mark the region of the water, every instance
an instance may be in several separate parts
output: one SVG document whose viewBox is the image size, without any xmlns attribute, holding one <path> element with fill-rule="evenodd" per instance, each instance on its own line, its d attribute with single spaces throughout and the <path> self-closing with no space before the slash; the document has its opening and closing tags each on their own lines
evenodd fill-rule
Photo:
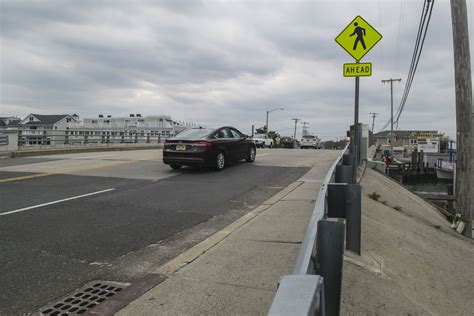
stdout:
<svg viewBox="0 0 474 316">
<path fill-rule="evenodd" d="M 452 181 L 431 181 L 429 182 L 413 184 L 408 184 L 404 185 L 404 187 L 413 192 L 423 194 L 434 194 L 447 195 L 448 193 L 448 185 L 451 184 L 452 186 Z"/>
</svg>

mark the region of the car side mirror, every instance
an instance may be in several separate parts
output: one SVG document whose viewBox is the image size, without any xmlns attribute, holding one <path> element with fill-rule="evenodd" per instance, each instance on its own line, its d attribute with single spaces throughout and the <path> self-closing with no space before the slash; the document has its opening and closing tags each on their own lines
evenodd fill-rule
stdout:
<svg viewBox="0 0 474 316">
<path fill-rule="evenodd" d="M 244 138 L 244 140 L 249 138 L 249 136 L 245 134 L 244 134 L 242 138 L 243 140 Z"/>
</svg>

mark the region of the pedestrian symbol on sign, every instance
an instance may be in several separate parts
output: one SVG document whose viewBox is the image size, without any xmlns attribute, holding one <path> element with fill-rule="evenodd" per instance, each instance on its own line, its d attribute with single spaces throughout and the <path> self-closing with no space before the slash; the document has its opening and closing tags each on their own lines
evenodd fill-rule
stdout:
<svg viewBox="0 0 474 316">
<path fill-rule="evenodd" d="M 350 55 L 357 61 L 359 61 L 382 39 L 382 35 L 375 30 L 370 24 L 361 17 L 359 16 L 353 19 L 335 39 L 338 44 Z"/>
<path fill-rule="evenodd" d="M 353 33 L 350 35 L 351 37 L 357 34 L 357 35 L 356 39 L 354 43 L 353 50 L 356 50 L 358 43 L 360 42 L 364 50 L 366 49 L 366 46 L 363 38 L 366 34 L 366 30 L 363 28 L 359 26 L 357 22 L 355 22 L 354 25 L 357 28 L 355 28 Z"/>
</svg>

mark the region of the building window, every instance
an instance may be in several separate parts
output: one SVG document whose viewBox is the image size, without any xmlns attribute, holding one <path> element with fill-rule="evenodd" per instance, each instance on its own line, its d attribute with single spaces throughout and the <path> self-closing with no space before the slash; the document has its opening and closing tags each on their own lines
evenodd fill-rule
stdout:
<svg viewBox="0 0 474 316">
<path fill-rule="evenodd" d="M 69 117 L 67 117 L 66 120 L 67 123 L 70 123 L 71 122 L 71 118 Z"/>
<path fill-rule="evenodd" d="M 35 119 L 32 117 L 33 116 L 29 117 L 29 121 L 31 122 Z"/>
</svg>

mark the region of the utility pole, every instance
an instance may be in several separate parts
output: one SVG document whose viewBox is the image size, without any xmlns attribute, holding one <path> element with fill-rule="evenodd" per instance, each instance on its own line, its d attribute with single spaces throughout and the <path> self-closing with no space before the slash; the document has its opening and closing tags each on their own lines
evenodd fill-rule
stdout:
<svg viewBox="0 0 474 316">
<path fill-rule="evenodd" d="M 368 114 L 372 116 L 373 123 L 372 121 L 372 133 L 374 133 L 374 127 L 376 115 L 377 116 L 380 114 L 378 113 L 371 112 Z"/>
<path fill-rule="evenodd" d="M 468 237 L 472 237 L 472 222 L 474 214 L 473 207 L 474 200 L 473 196 L 474 192 L 474 137 L 473 132 L 474 116 L 473 118 L 474 106 L 472 102 L 472 87 L 468 25 L 467 9 L 465 0 L 451 0 L 451 10 L 453 37 L 454 60 L 456 105 L 456 123 L 457 129 L 456 136 L 457 146 L 456 181 L 455 186 L 457 206 L 457 211 L 461 214 L 464 221 L 467 221 L 463 234 Z"/>
<path fill-rule="evenodd" d="M 274 108 L 276 109 L 268 110 L 266 112 L 266 126 L 265 124 L 266 130 L 266 134 L 265 132 L 266 138 L 268 138 L 269 126 L 268 127 L 269 121 L 269 113 L 270 113 L 274 111 L 280 110 L 284 110 L 284 108 Z"/>
<path fill-rule="evenodd" d="M 298 121 L 302 120 L 297 118 L 293 118 L 291 119 L 295 121 L 294 137 L 294 141 L 293 148 L 295 149 L 297 148 L 296 133 L 297 129 L 297 125 Z"/>
<path fill-rule="evenodd" d="M 391 157 L 393 157 L 393 147 L 394 141 L 393 122 L 394 124 L 393 115 L 393 82 L 396 81 L 401 82 L 402 79 L 393 79 L 391 78 L 387 80 L 382 80 L 382 83 L 385 83 L 390 82 L 391 94 L 391 135 L 390 146 L 391 150 L 390 151 Z"/>
<path fill-rule="evenodd" d="M 302 134 L 304 137 L 307 133 L 306 125 L 310 124 L 307 122 L 301 122 L 301 123 L 303 126 Z"/>
</svg>

